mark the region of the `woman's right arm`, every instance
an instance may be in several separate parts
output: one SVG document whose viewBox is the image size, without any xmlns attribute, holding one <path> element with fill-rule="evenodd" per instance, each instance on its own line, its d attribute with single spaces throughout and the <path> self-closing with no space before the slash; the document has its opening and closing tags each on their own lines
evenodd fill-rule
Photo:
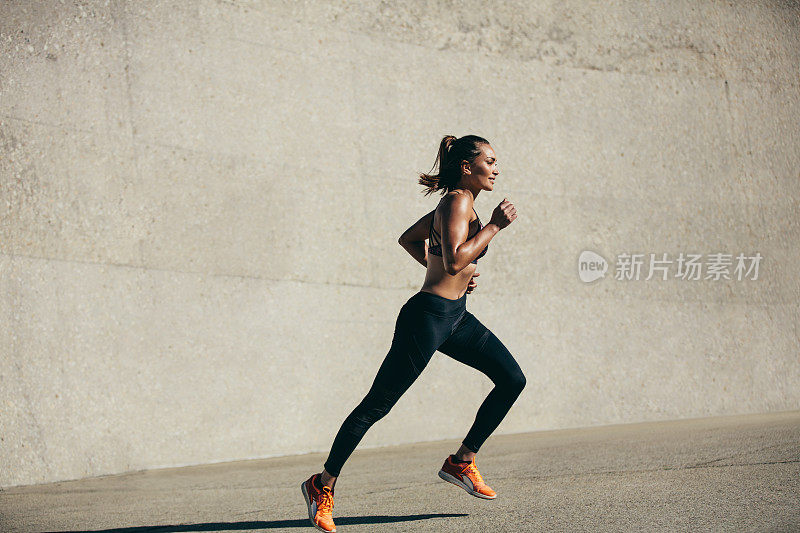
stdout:
<svg viewBox="0 0 800 533">
<path fill-rule="evenodd" d="M 403 233 L 398 240 L 399 244 L 416 260 L 423 266 L 427 268 L 427 247 L 425 241 L 428 237 L 428 232 L 435 210 L 425 215 L 416 222 Z"/>
</svg>

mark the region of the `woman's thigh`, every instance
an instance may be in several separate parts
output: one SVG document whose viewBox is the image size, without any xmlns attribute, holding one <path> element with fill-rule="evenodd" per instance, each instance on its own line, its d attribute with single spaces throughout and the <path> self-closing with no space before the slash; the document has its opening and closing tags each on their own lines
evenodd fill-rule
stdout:
<svg viewBox="0 0 800 533">
<path fill-rule="evenodd" d="M 467 311 L 464 317 L 450 337 L 439 346 L 438 350 L 454 359 L 478 370 L 486 375 L 496 384 L 523 379 L 520 366 L 506 347 L 494 334 L 471 313 Z"/>
<path fill-rule="evenodd" d="M 455 317 L 442 317 L 427 311 L 419 306 L 405 305 L 401 309 L 397 319 L 391 346 L 379 369 L 372 386 L 373 392 L 378 390 L 398 395 L 404 393 L 422 372 L 441 343 L 450 336 Z"/>
</svg>

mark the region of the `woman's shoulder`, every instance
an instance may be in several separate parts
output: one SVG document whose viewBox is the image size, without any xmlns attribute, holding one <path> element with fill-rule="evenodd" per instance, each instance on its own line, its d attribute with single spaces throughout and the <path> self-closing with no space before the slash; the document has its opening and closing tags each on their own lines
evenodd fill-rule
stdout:
<svg viewBox="0 0 800 533">
<path fill-rule="evenodd" d="M 450 211 L 461 212 L 465 213 L 471 211 L 473 207 L 473 201 L 471 197 L 463 192 L 455 190 L 453 191 L 448 191 L 441 200 L 440 203 L 446 209 Z"/>
</svg>

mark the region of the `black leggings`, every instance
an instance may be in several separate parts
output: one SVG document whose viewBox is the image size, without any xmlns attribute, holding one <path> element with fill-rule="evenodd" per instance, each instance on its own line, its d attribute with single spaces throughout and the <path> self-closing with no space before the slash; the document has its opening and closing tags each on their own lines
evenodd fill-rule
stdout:
<svg viewBox="0 0 800 533">
<path fill-rule="evenodd" d="M 496 384 L 478 410 L 474 423 L 463 441 L 464 446 L 476 453 L 500 423 L 525 386 L 526 379 L 517 362 L 497 337 L 466 309 L 466 293 L 456 301 L 427 292 L 419 291 L 402 306 L 397 319 L 391 347 L 379 369 L 370 390 L 345 420 L 336 436 L 324 467 L 332 476 L 338 476 L 342 467 L 369 428 L 377 421 L 386 415 L 423 370 L 437 349 L 447 355 L 486 374 Z"/>
</svg>

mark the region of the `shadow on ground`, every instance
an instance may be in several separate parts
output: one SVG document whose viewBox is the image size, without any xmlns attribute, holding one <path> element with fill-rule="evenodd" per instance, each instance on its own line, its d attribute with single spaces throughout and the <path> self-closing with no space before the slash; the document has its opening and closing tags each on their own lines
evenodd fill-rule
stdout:
<svg viewBox="0 0 800 533">
<path fill-rule="evenodd" d="M 302 527 L 307 529 L 310 524 L 309 519 L 301 519 L 264 521 L 223 522 L 210 523 L 132 527 L 92 530 L 76 530 L 57 533 L 162 533 L 206 531 L 231 531 Z M 470 516 L 468 514 L 438 513 L 436 514 L 397 515 L 381 515 L 341 517 L 335 517 L 336 525 L 375 524 L 414 521 L 436 518 L 449 518 Z"/>
</svg>

